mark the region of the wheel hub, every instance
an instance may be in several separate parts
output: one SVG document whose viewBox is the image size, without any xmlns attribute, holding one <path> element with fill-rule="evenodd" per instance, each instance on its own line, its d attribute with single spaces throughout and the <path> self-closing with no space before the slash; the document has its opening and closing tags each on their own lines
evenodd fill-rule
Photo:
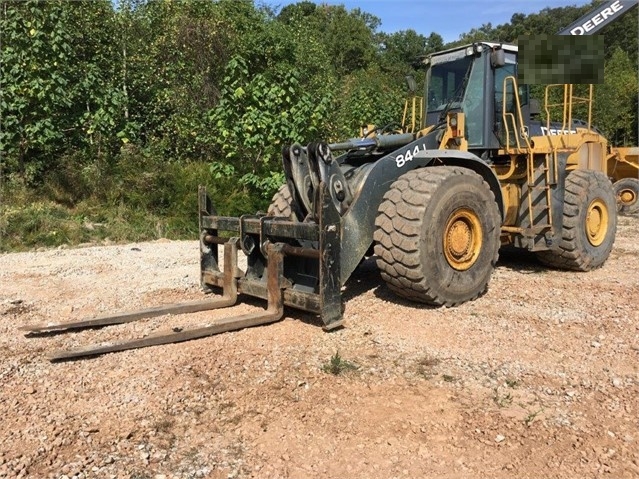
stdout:
<svg viewBox="0 0 639 479">
<path fill-rule="evenodd" d="M 456 270 L 463 271 L 468 269 L 474 264 L 478 257 L 481 250 L 482 240 L 482 236 L 481 223 L 475 212 L 465 207 L 454 212 L 448 219 L 444 233 L 443 243 L 444 249 L 444 254 L 449 265 Z"/>
<path fill-rule="evenodd" d="M 600 199 L 595 199 L 590 204 L 587 211 L 586 222 L 585 226 L 588 240 L 592 246 L 600 246 L 604 241 L 608 228 L 609 217 L 607 208 L 604 202 Z"/>
<path fill-rule="evenodd" d="M 634 204 L 637 200 L 637 195 L 633 190 L 629 189 L 624 189 L 618 192 L 617 198 L 619 202 L 625 206 Z"/>
</svg>

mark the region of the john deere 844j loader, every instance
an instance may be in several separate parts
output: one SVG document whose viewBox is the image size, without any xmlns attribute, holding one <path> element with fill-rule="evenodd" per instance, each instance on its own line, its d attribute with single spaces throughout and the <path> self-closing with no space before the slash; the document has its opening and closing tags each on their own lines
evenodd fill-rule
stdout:
<svg viewBox="0 0 639 479">
<path fill-rule="evenodd" d="M 53 360 L 179 341 L 276 321 L 282 317 L 284 305 L 318 314 L 327 330 L 343 324 L 341 290 L 364 257 L 375 255 L 383 279 L 393 292 L 403 298 L 435 305 L 455 306 L 485 294 L 502 244 L 534 252 L 544 264 L 583 272 L 601 266 L 609 256 L 615 238 L 616 210 L 613 188 L 605 173 L 607 141 L 587 124 L 571 133 L 573 103 L 593 98 L 573 98 L 571 85 L 562 85 L 564 102 L 560 107 L 562 127 L 553 135 L 536 135 L 530 119 L 534 104 L 528 100 L 527 87 L 517 87 L 517 47 L 494 43 L 477 43 L 435 54 L 424 60 L 427 71 L 421 127 L 412 132 L 373 130 L 363 137 L 338 143 L 294 144 L 284 149 L 282 159 L 286 180 L 266 215 L 218 216 L 205 191 L 200 191 L 201 284 L 208 290 L 223 290 L 222 298 L 166 306 L 73 323 L 24 328 L 33 333 L 125 322 L 145 317 L 210 309 L 233 305 L 239 294 L 267 299 L 268 309 L 190 330 L 183 330 L 127 342 L 56 353 Z M 240 270 L 237 259 L 239 250 L 246 254 L 247 268 Z M 220 268 L 219 248 L 224 254 L 224 268 Z"/>
</svg>

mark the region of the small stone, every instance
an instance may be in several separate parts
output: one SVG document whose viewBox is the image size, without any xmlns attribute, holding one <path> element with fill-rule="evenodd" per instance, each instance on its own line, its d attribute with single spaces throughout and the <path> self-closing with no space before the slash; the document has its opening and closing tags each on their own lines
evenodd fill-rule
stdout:
<svg viewBox="0 0 639 479">
<path fill-rule="evenodd" d="M 495 437 L 495 442 L 499 443 L 503 442 L 506 438 L 502 435 L 500 434 Z"/>
<path fill-rule="evenodd" d="M 429 451 L 427 447 L 423 445 L 420 445 L 418 451 L 418 456 L 422 458 L 425 458 L 429 456 Z"/>
<path fill-rule="evenodd" d="M 613 378 L 612 383 L 614 387 L 620 388 L 623 384 L 623 383 L 622 379 L 618 378 Z"/>
<path fill-rule="evenodd" d="M 25 389 L 25 393 L 30 395 L 35 393 L 35 389 L 31 386 L 29 386 Z"/>
<path fill-rule="evenodd" d="M 596 348 L 597 348 L 601 347 L 601 343 L 600 343 L 597 341 L 592 341 L 591 343 L 591 347 Z"/>
</svg>

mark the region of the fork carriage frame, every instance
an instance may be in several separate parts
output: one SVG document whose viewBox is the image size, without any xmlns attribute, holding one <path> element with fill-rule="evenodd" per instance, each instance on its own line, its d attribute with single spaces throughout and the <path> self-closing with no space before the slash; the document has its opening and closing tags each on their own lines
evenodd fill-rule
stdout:
<svg viewBox="0 0 639 479">
<path fill-rule="evenodd" d="M 246 215 L 239 217 L 216 216 L 206 190 L 201 186 L 199 190 L 199 209 L 201 272 L 201 284 L 204 289 L 223 288 L 228 267 L 225 263 L 224 270 L 220 270 L 218 245 L 236 240 L 247 259 L 247 271 L 243 272 L 236 267 L 232 273 L 238 293 L 267 300 L 275 294 L 280 294 L 284 305 L 318 314 L 321 318 L 325 329 L 330 330 L 342 325 L 343 310 L 341 297 L 340 262 L 341 218 L 330 197 L 326 185 L 322 182 L 320 197 L 322 212 L 319 223 L 292 221 L 288 218 L 281 218 L 262 215 Z M 268 252 L 269 245 L 277 245 L 283 256 L 283 267 L 277 282 L 278 293 L 268 290 L 272 287 L 266 280 L 271 263 Z M 284 275 L 289 266 L 299 269 L 300 264 L 305 264 L 312 274 L 299 276 L 299 271 L 290 271 L 305 281 L 295 283 Z M 231 233 L 231 238 L 220 236 L 221 232 Z"/>
</svg>

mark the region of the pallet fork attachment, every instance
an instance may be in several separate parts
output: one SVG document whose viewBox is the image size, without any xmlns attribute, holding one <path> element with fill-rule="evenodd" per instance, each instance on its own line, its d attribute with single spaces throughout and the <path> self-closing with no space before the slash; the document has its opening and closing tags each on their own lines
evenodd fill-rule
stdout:
<svg viewBox="0 0 639 479">
<path fill-rule="evenodd" d="M 94 345 L 63 351 L 55 352 L 47 357 L 52 361 L 66 360 L 158 345 L 181 342 L 279 321 L 284 314 L 281 284 L 283 269 L 282 244 L 270 244 L 268 249 L 269 268 L 267 274 L 268 305 L 266 310 L 223 319 L 206 326 L 156 334 L 141 339 Z M 218 299 L 174 304 L 69 323 L 20 327 L 30 335 L 79 329 L 124 323 L 168 314 L 181 314 L 223 308 L 234 305 L 237 300 L 237 284 L 235 274 L 237 267 L 238 238 L 233 238 L 224 244 L 225 269 L 224 276 L 223 296 Z"/>
<path fill-rule="evenodd" d="M 165 305 L 133 311 L 100 316 L 95 318 L 74 322 L 25 326 L 20 327 L 19 330 L 24 331 L 31 335 L 41 333 L 60 332 L 121 324 L 168 314 L 185 314 L 233 306 L 237 300 L 237 289 L 230 268 L 224 282 L 223 294 L 221 298 L 213 300 L 202 300 Z M 225 260 L 228 264 L 237 263 L 236 256 L 237 245 L 230 242 L 225 246 Z"/>
<path fill-rule="evenodd" d="M 200 253 L 201 283 L 206 291 L 221 287 L 223 295 L 217 299 L 172 304 L 110 315 L 75 322 L 26 326 L 20 328 L 29 337 L 81 329 L 120 324 L 170 314 L 182 314 L 229 307 L 235 305 L 239 294 L 261 298 L 267 300 L 266 310 L 225 318 L 203 326 L 155 334 L 139 339 L 94 345 L 53 353 L 47 357 L 52 361 L 60 361 L 158 345 L 180 342 L 275 322 L 283 317 L 284 305 L 318 314 L 323 322 L 325 331 L 342 326 L 342 313 L 340 263 L 341 218 L 332 201 L 326 184 L 321 181 L 318 198 L 320 208 L 319 221 L 302 222 L 260 215 L 246 215 L 239 218 L 218 216 L 204 188 L 200 188 L 199 195 Z M 238 253 L 240 249 L 247 255 L 247 269 L 245 273 L 238 268 Z M 224 267 L 221 272 L 218 262 L 218 245 L 223 245 Z M 230 238 L 220 235 L 220 231 L 231 232 Z"/>
</svg>

